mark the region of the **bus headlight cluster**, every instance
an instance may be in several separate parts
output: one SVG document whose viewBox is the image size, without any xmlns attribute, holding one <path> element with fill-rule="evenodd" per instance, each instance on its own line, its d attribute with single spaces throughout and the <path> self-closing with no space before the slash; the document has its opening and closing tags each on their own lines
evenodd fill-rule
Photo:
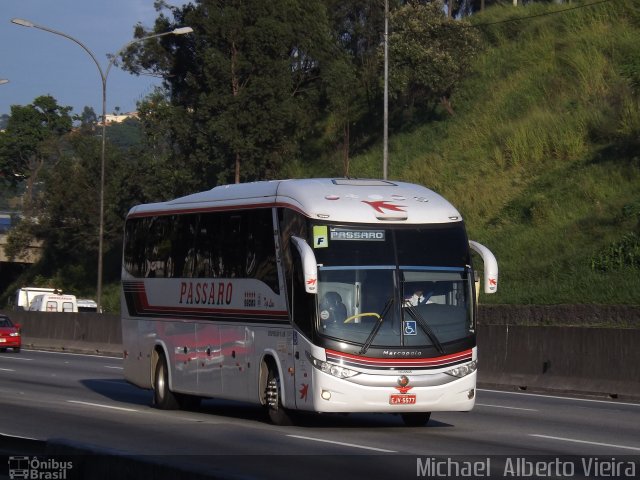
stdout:
<svg viewBox="0 0 640 480">
<path fill-rule="evenodd" d="M 460 365 L 444 373 L 460 378 L 464 377 L 476 371 L 477 369 L 477 359 L 471 362 L 463 365 Z"/>
<path fill-rule="evenodd" d="M 317 359 L 311 356 L 310 352 L 306 352 L 308 358 L 314 367 L 322 371 L 323 372 L 339 378 L 349 378 L 359 374 L 359 372 L 354 371 L 344 367 Z"/>
<path fill-rule="evenodd" d="M 12 332 L 8 335 L 11 337 L 16 337 L 20 336 L 20 333 L 18 332 Z"/>
</svg>

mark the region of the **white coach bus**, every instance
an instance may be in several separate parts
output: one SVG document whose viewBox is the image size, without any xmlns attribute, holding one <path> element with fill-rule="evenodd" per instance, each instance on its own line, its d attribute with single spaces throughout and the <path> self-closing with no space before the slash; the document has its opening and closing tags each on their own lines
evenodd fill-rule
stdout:
<svg viewBox="0 0 640 480">
<path fill-rule="evenodd" d="M 291 410 L 319 412 L 384 412 L 401 414 L 407 426 L 425 425 L 433 411 L 468 411 L 474 407 L 476 382 L 476 285 L 470 248 L 478 252 L 484 263 L 484 291 L 496 292 L 498 268 L 493 254 L 481 244 L 468 241 L 461 214 L 441 196 L 421 186 L 393 181 L 349 179 L 305 179 L 261 182 L 223 186 L 167 202 L 135 206 L 126 220 L 122 276 L 122 319 L 125 378 L 134 384 L 154 391 L 154 404 L 163 410 L 191 406 L 202 398 L 234 399 L 264 405 L 273 423 L 289 424 Z"/>
</svg>

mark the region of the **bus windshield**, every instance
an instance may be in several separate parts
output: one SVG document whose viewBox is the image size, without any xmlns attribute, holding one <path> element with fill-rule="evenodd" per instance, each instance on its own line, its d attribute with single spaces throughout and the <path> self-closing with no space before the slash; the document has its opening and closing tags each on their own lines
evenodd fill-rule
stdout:
<svg viewBox="0 0 640 480">
<path fill-rule="evenodd" d="M 435 353 L 445 354 L 444 345 L 464 339 L 473 334 L 473 283 L 466 237 L 460 223 L 432 228 L 365 230 L 329 227 L 327 232 L 328 246 L 315 251 L 318 261 L 317 328 L 320 335 L 333 340 L 361 346 L 361 354 L 370 347 L 432 347 Z"/>
<path fill-rule="evenodd" d="M 333 267 L 320 267 L 318 274 L 318 328 L 320 334 L 336 340 L 365 346 L 384 347 L 432 346 L 442 354 L 442 344 L 463 339 L 473 332 L 471 309 L 472 292 L 469 271 L 456 269 L 448 271 L 411 268 L 397 268 L 390 266 L 361 268 Z"/>
</svg>

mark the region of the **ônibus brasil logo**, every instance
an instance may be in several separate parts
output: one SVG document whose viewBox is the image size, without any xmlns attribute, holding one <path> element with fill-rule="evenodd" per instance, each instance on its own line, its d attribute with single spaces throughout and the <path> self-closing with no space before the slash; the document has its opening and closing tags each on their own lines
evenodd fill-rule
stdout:
<svg viewBox="0 0 640 480">
<path fill-rule="evenodd" d="M 58 480 L 67 480 L 67 472 L 73 468 L 72 462 L 68 461 L 60 461 L 52 458 L 42 459 L 37 457 L 19 456 L 10 456 L 8 460 L 9 474 L 9 479 Z"/>
</svg>

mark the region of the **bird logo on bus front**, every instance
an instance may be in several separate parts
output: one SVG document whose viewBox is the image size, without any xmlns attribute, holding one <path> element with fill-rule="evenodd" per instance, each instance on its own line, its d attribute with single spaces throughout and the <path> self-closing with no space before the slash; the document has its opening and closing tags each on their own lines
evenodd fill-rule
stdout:
<svg viewBox="0 0 640 480">
<path fill-rule="evenodd" d="M 403 205 L 397 205 L 383 200 L 381 201 L 367 201 L 363 200 L 362 203 L 368 204 L 370 206 L 379 213 L 383 214 L 386 213 L 385 210 L 396 212 L 407 212 L 403 209 L 407 207 Z"/>
<path fill-rule="evenodd" d="M 408 386 L 409 382 L 409 378 L 408 377 L 403 375 L 403 376 L 398 377 L 397 382 L 399 386 L 394 387 L 400 392 L 400 393 L 405 394 L 414 387 Z"/>
</svg>

